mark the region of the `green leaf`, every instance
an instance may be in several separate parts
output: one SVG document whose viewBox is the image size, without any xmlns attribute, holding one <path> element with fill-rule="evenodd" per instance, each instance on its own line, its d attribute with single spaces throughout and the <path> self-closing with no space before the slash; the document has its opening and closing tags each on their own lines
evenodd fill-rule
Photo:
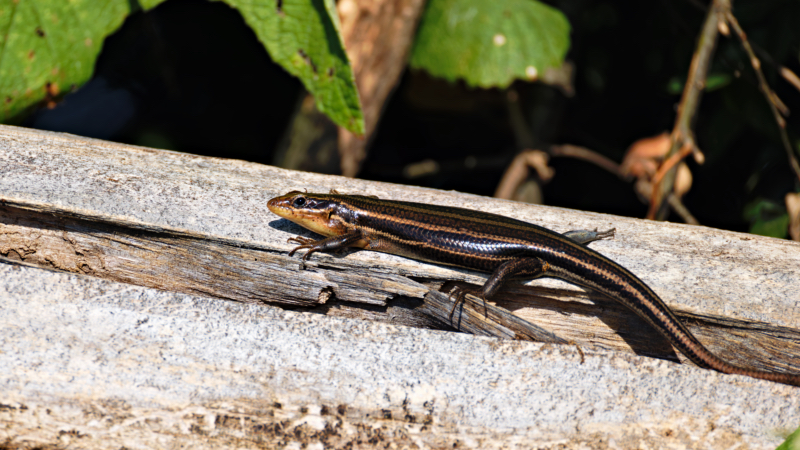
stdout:
<svg viewBox="0 0 800 450">
<path fill-rule="evenodd" d="M 0 122 L 19 120 L 33 107 L 45 100 L 54 99 L 81 86 L 91 77 L 97 56 L 105 38 L 119 27 L 135 2 L 126 0 L 0 0 L 0 100 L 2 104 Z M 364 120 L 351 66 L 345 53 L 332 0 L 221 0 L 239 11 L 248 25 L 252 28 L 273 59 L 290 73 L 298 77 L 315 97 L 318 108 L 338 124 L 359 135 L 364 134 Z M 165 0 L 140 0 L 139 4 L 148 11 Z"/>
<path fill-rule="evenodd" d="M 787 439 L 783 443 L 776 448 L 776 450 L 800 450 L 800 427 L 787 437 Z"/>
<path fill-rule="evenodd" d="M 0 122 L 16 122 L 21 120 L 28 111 L 45 100 L 53 100 L 81 86 L 92 76 L 95 60 L 101 49 L 105 37 L 118 28 L 129 13 L 131 1 L 124 0 L 0 0 L 0 103 Z"/>
<path fill-rule="evenodd" d="M 729 85 L 732 80 L 732 76 L 726 73 L 719 73 L 717 74 L 711 74 L 707 77 L 706 81 L 705 92 L 711 92 L 720 89 Z"/>
<path fill-rule="evenodd" d="M 685 82 L 685 79 L 676 76 L 672 76 L 668 81 L 667 86 L 667 92 L 672 95 L 681 94 L 683 90 Z"/>
<path fill-rule="evenodd" d="M 308 91 L 315 97 L 317 108 L 339 125 L 358 135 L 364 135 L 364 121 L 353 73 L 343 45 L 333 0 L 221 0 L 239 11 L 248 25 L 253 29 L 260 41 L 264 44 L 273 60 L 302 81 Z"/>
<path fill-rule="evenodd" d="M 560 66 L 569 47 L 569 23 L 560 11 L 534 0 L 429 0 L 418 30 L 410 62 L 412 68 L 422 68 L 435 76 L 454 81 L 458 78 L 464 79 L 470 86 L 489 87 L 506 87 L 515 79 L 536 79 L 548 68 Z"/>
<path fill-rule="evenodd" d="M 145 11 L 148 11 L 153 8 L 167 0 L 138 0 L 139 3 Z"/>
<path fill-rule="evenodd" d="M 783 206 L 770 200 L 764 199 L 757 199 L 745 206 L 744 213 L 745 219 L 751 222 L 750 233 L 765 236 L 780 238 L 786 238 L 788 234 L 788 228 L 790 220 L 788 214 Z"/>
<path fill-rule="evenodd" d="M 720 73 L 716 74 L 711 74 L 707 76 L 705 84 L 705 91 L 710 92 L 727 87 L 732 81 L 732 75 L 725 73 Z M 674 76 L 668 81 L 667 88 L 667 93 L 674 95 L 680 94 L 683 92 L 686 80 L 684 76 L 682 79 L 681 77 Z"/>
</svg>

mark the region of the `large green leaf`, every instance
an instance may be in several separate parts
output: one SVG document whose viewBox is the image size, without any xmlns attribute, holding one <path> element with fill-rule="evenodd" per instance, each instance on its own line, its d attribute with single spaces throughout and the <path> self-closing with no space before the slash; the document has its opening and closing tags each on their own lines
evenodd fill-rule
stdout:
<svg viewBox="0 0 800 450">
<path fill-rule="evenodd" d="M 265 46 L 273 60 L 302 81 L 308 91 L 315 97 L 317 108 L 338 124 L 359 135 L 364 134 L 364 121 L 353 73 L 343 45 L 333 0 L 220 0 L 237 9 Z"/>
<path fill-rule="evenodd" d="M 515 79 L 536 79 L 545 69 L 560 66 L 569 46 L 569 23 L 560 11 L 534 0 L 429 0 L 418 30 L 410 62 L 412 67 L 424 69 L 433 75 L 452 81 L 458 78 L 464 79 L 469 85 L 484 87 L 506 87 Z"/>
<path fill-rule="evenodd" d="M 364 121 L 353 73 L 344 48 L 333 0 L 214 0 L 223 2 L 239 11 L 247 24 L 251 27 L 274 61 L 300 80 L 314 97 L 317 108 L 331 118 L 334 122 L 359 135 L 364 134 Z M 147 11 L 165 0 L 139 0 Z"/>
<path fill-rule="evenodd" d="M 95 61 L 106 36 L 118 28 L 130 11 L 130 1 L 123 0 L 0 0 L 0 102 L 0 121 L 5 122 L 21 120 L 24 112 L 48 99 L 53 99 L 79 87 L 91 77 Z"/>
<path fill-rule="evenodd" d="M 0 99 L 2 106 L 0 122 L 19 120 L 27 110 L 45 100 L 78 88 L 90 78 L 104 39 L 119 27 L 136 3 L 130 0 L 0 0 Z M 364 122 L 353 74 L 344 49 L 332 0 L 221 0 L 239 11 L 275 61 L 302 81 L 315 98 L 317 107 L 334 121 L 357 134 L 364 134 Z M 165 0 L 142 0 L 138 3 L 147 11 Z"/>
</svg>

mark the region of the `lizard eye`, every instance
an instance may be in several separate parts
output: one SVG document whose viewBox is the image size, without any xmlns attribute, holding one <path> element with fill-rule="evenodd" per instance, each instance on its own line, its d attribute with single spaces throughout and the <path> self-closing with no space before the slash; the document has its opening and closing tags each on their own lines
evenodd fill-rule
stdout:
<svg viewBox="0 0 800 450">
<path fill-rule="evenodd" d="M 300 196 L 300 197 L 295 198 L 292 203 L 292 206 L 296 208 L 301 208 L 306 205 L 306 200 L 304 197 Z"/>
</svg>

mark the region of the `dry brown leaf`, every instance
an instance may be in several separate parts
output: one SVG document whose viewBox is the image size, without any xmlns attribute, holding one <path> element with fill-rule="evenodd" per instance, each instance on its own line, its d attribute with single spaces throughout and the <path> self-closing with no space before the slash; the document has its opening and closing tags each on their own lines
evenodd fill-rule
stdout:
<svg viewBox="0 0 800 450">
<path fill-rule="evenodd" d="M 649 182 L 656 173 L 671 145 L 671 139 L 669 134 L 665 132 L 659 135 L 638 140 L 630 146 L 623 160 L 620 170 L 622 174 L 644 179 Z M 682 197 L 690 190 L 693 180 L 691 172 L 687 165 L 681 161 L 678 165 L 673 191 L 678 197 Z"/>
<path fill-rule="evenodd" d="M 641 139 L 633 143 L 629 148 L 625 156 L 621 165 L 621 171 L 623 174 L 630 175 L 637 177 L 647 176 L 648 180 L 656 172 L 660 162 L 669 150 L 671 144 L 670 135 L 665 132 L 657 136 Z"/>
<path fill-rule="evenodd" d="M 684 195 L 690 190 L 693 180 L 691 172 L 687 164 L 681 162 L 678 166 L 675 180 L 673 190 L 678 197 L 682 197 Z"/>
</svg>

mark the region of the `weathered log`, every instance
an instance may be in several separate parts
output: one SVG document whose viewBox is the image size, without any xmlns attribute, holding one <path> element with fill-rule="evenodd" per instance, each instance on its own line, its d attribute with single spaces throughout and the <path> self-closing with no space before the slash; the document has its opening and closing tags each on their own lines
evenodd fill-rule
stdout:
<svg viewBox="0 0 800 450">
<path fill-rule="evenodd" d="M 754 447 L 775 446 L 775 430 L 797 425 L 800 415 L 796 388 L 676 365 L 673 348 L 631 312 L 612 301 L 558 281 L 542 280 L 506 288 L 492 306 L 473 298 L 450 317 L 452 282 L 483 283 L 486 275 L 367 251 L 315 256 L 305 264 L 287 256 L 287 237 L 311 234 L 269 213 L 267 199 L 293 189 L 358 193 L 472 208 L 507 215 L 558 230 L 617 228 L 617 237 L 590 245 L 628 268 L 656 290 L 710 349 L 736 364 L 799 372 L 800 244 L 718 230 L 522 204 L 461 194 L 290 171 L 255 164 L 128 146 L 66 135 L 0 126 L 0 260 L 16 265 L 0 264 L 1 367 L 6 368 L 0 409 L 6 428 L 11 443 L 53 443 L 73 439 L 96 448 L 137 438 L 151 447 L 175 425 L 187 446 L 211 434 L 247 445 L 306 432 L 320 443 L 328 430 L 358 429 L 354 439 L 368 439 L 383 423 L 397 445 L 411 434 L 429 446 L 519 438 L 520 446 L 542 445 L 559 435 L 576 444 L 612 438 L 652 444 L 647 429 L 660 430 L 660 439 L 689 447 L 735 442 Z M 560 340 L 574 345 L 518 343 L 273 310 L 264 303 L 292 309 L 438 329 L 458 329 L 501 338 Z M 265 351 L 261 339 L 283 332 L 285 340 Z M 324 425 L 321 432 L 301 427 L 301 421 Z M 162 422 L 147 429 L 136 428 L 155 417 Z M 285 334 L 289 321 L 303 325 Z"/>
</svg>

